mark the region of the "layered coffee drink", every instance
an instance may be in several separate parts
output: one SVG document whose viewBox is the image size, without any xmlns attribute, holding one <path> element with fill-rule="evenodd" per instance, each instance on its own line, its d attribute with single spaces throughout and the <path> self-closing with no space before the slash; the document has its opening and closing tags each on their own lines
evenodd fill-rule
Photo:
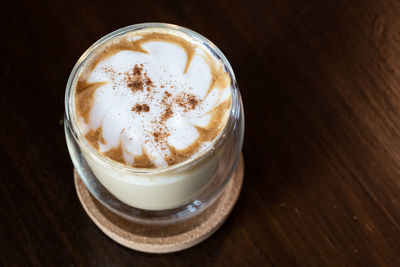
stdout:
<svg viewBox="0 0 400 267">
<path fill-rule="evenodd" d="M 231 113 L 232 105 L 232 87 L 231 78 L 220 59 L 200 40 L 184 32 L 172 28 L 150 27 L 126 32 L 102 42 L 87 57 L 81 66 L 72 84 L 72 116 L 77 127 L 77 132 L 83 137 L 79 146 L 86 161 L 101 184 L 123 203 L 136 208 L 147 210 L 163 210 L 176 208 L 191 201 L 210 184 L 219 168 L 220 159 L 226 147 L 221 140 L 229 133 L 224 132 Z M 216 142 L 222 143 L 216 149 Z"/>
</svg>

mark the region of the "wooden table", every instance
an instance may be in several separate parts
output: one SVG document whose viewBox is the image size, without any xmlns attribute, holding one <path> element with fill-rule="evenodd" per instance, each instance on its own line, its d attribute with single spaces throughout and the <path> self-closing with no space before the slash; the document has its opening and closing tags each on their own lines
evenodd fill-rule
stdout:
<svg viewBox="0 0 400 267">
<path fill-rule="evenodd" d="M 10 266 L 146 266 L 173 265 L 228 266 L 357 265 L 400 266 L 400 1 L 353 0 L 212 1 L 83 1 L 25 1 L 27 2 L 1 1 L 0 8 L 1 33 L 0 80 L 0 152 L 1 168 L 0 245 L 1 265 Z M 131 251 L 110 240 L 91 222 L 78 201 L 72 179 L 72 165 L 65 142 L 62 122 L 64 110 L 64 90 L 69 73 L 80 55 L 94 42 L 105 34 L 127 25 L 151 21 L 168 22 L 188 27 L 208 37 L 223 51 L 232 64 L 240 86 L 246 112 L 246 129 L 244 147 L 246 169 L 244 185 L 240 199 L 226 223 L 208 240 L 186 251 L 164 255 L 152 255 Z"/>
</svg>

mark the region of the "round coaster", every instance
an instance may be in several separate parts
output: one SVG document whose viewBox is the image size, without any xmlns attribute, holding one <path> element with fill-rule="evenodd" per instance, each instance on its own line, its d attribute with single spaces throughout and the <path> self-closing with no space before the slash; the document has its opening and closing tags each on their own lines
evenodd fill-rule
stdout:
<svg viewBox="0 0 400 267">
<path fill-rule="evenodd" d="M 74 175 L 75 185 L 79 199 L 86 212 L 94 223 L 108 236 L 119 244 L 138 251 L 154 253 L 165 253 L 179 251 L 193 246 L 201 242 L 213 234 L 222 224 L 226 219 L 234 206 L 239 196 L 242 185 L 244 173 L 244 167 L 243 156 L 241 156 L 233 176 L 219 197 L 212 205 L 199 215 L 184 222 L 165 226 L 153 226 L 137 224 L 120 217 L 107 209 L 100 202 L 94 198 L 86 188 L 75 170 Z"/>
</svg>

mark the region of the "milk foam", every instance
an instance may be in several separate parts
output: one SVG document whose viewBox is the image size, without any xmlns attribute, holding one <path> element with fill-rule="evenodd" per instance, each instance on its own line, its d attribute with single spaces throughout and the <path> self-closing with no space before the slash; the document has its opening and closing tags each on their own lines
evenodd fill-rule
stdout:
<svg viewBox="0 0 400 267">
<path fill-rule="evenodd" d="M 99 61 L 88 75 L 86 82 L 90 84 L 105 82 L 94 91 L 94 99 L 87 119 L 78 116 L 79 127 L 84 135 L 101 128 L 102 136 L 97 142 L 98 150 L 106 155 L 108 151 L 120 148 L 124 163 L 133 167 L 138 159 L 144 156 L 156 167 L 164 167 L 172 164 L 167 159 L 173 157 L 177 152 L 188 150 L 190 158 L 207 149 L 225 125 L 230 111 L 231 100 L 230 81 L 222 88 L 218 88 L 215 84 L 216 79 L 214 69 L 222 69 L 222 63 L 209 53 L 204 47 L 189 36 L 185 36 L 185 41 L 195 46 L 193 56 L 189 59 L 187 51 L 177 43 L 157 40 L 145 42 L 141 46 L 147 53 L 129 50 L 121 50 Z M 133 90 L 127 77 L 148 79 L 149 83 L 143 82 L 142 90 Z M 128 40 L 138 40 L 142 38 L 139 32 Z M 140 74 L 134 75 L 135 70 L 140 69 Z M 223 112 L 217 108 L 225 105 Z M 223 70 L 222 74 L 229 77 Z M 189 65 L 185 68 L 190 59 Z"/>
</svg>

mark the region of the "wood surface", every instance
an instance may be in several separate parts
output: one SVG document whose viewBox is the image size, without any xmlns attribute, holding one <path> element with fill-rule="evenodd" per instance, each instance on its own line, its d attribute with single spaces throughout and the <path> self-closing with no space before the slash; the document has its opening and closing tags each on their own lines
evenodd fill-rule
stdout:
<svg viewBox="0 0 400 267">
<path fill-rule="evenodd" d="M 162 1 L 151 0 L 141 1 L 18 1 L 2 0 L 0 5 L 1 39 L 0 62 L 0 201 L 0 265 L 9 266 L 326 266 L 400 266 L 400 2 L 396 0 L 352 0 Z M 80 55 L 95 41 L 111 31 L 132 24 L 151 21 L 168 22 L 188 27 L 208 37 L 224 52 L 234 69 L 242 94 L 246 117 L 246 129 L 243 149 L 246 169 L 242 193 L 234 210 L 223 226 L 206 241 L 186 251 L 163 255 L 152 255 L 132 251 L 116 243 L 103 234 L 87 216 L 76 195 L 62 122 L 64 110 L 64 91 L 69 74 Z"/>
</svg>

